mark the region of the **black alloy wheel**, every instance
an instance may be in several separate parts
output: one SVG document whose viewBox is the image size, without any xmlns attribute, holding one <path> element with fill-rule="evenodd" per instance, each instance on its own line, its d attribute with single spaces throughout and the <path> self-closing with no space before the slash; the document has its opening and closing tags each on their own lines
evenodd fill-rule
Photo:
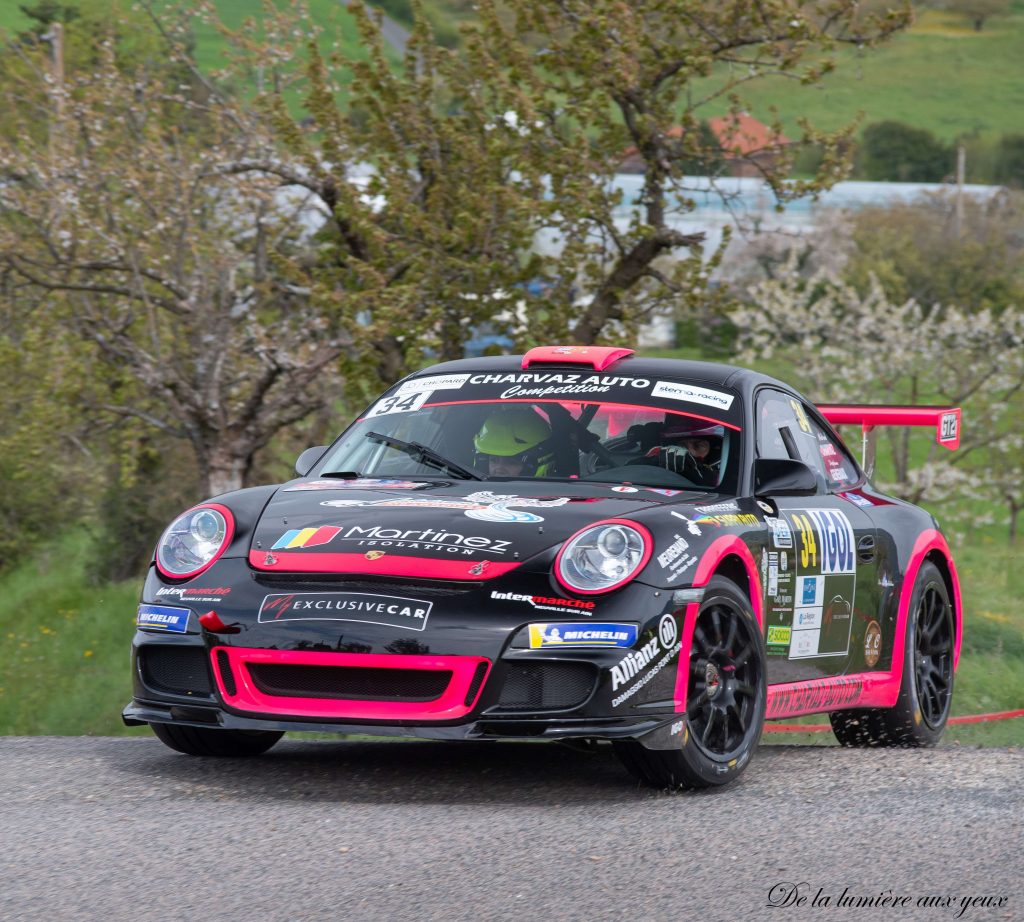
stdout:
<svg viewBox="0 0 1024 922">
<path fill-rule="evenodd" d="M 914 748 L 935 746 L 941 737 L 950 713 L 954 678 L 953 669 L 955 634 L 954 613 L 945 581 L 934 562 L 924 561 L 915 580 L 907 618 L 900 689 L 896 704 L 891 708 L 839 710 L 828 714 L 835 736 L 841 745 L 849 747 L 897 747 Z"/>
<path fill-rule="evenodd" d="M 929 584 L 920 601 L 916 615 L 915 644 L 915 677 L 917 694 L 923 720 L 933 729 L 941 729 L 945 724 L 950 708 L 953 671 L 953 646 L 954 642 L 951 606 L 943 593 L 933 584 Z"/>
<path fill-rule="evenodd" d="M 745 620 L 737 616 L 728 601 L 720 599 L 701 610 L 695 627 L 691 649 L 686 711 L 690 729 L 700 747 L 712 757 L 730 757 L 743 746 L 756 720 L 759 674 L 759 664 L 754 654 L 761 639 L 754 636 Z"/>
<path fill-rule="evenodd" d="M 747 765 L 760 739 L 766 713 L 766 688 L 765 655 L 762 634 L 748 598 L 735 582 L 717 574 L 708 582 L 697 618 L 690 649 L 680 651 L 689 656 L 679 666 L 687 671 L 687 701 L 685 720 L 675 721 L 681 731 L 672 737 L 672 749 L 649 749 L 647 744 L 664 746 L 653 737 L 613 742 L 614 750 L 629 772 L 642 783 L 659 788 L 705 788 L 723 786 L 735 780 Z"/>
</svg>

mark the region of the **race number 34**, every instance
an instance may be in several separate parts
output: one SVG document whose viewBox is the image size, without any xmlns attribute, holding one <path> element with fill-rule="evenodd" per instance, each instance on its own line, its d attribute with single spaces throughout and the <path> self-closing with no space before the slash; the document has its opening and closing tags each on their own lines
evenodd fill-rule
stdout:
<svg viewBox="0 0 1024 922">
<path fill-rule="evenodd" d="M 367 418 L 396 413 L 410 412 L 418 409 L 423 406 L 430 394 L 429 391 L 396 395 L 382 399 L 367 413 Z"/>
</svg>

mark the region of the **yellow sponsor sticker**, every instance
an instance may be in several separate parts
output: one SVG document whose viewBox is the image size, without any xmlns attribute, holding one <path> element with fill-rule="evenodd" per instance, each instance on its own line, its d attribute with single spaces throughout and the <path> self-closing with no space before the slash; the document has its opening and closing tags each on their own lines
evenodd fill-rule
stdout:
<svg viewBox="0 0 1024 922">
<path fill-rule="evenodd" d="M 767 634 L 767 643 L 774 645 L 788 645 L 791 640 L 791 628 L 787 626 L 769 626 Z"/>
</svg>

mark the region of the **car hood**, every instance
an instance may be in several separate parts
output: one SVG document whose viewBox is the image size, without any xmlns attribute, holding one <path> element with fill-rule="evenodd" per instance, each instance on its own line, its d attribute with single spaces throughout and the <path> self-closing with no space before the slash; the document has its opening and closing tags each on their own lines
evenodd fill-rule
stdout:
<svg viewBox="0 0 1024 922">
<path fill-rule="evenodd" d="M 291 482 L 282 486 L 267 505 L 253 534 L 249 558 L 254 569 L 271 572 L 352 573 L 467 580 L 492 578 L 510 570 L 590 524 L 612 518 L 629 517 L 667 502 L 708 501 L 708 493 L 586 483 L 515 482 L 432 482 L 333 479 Z"/>
</svg>

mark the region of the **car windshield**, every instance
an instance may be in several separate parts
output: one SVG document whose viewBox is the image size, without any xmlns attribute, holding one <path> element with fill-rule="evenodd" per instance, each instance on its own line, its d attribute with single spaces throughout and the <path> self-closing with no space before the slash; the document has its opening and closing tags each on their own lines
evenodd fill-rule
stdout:
<svg viewBox="0 0 1024 922">
<path fill-rule="evenodd" d="M 407 383 L 380 399 L 343 435 L 314 476 L 347 472 L 358 477 L 423 481 L 480 478 L 486 480 L 572 480 L 735 493 L 739 460 L 739 415 L 733 396 L 711 391 L 729 399 L 726 413 L 702 406 L 684 409 L 598 400 L 535 399 L 497 394 L 488 398 L 458 399 L 447 390 L 415 390 Z"/>
</svg>

